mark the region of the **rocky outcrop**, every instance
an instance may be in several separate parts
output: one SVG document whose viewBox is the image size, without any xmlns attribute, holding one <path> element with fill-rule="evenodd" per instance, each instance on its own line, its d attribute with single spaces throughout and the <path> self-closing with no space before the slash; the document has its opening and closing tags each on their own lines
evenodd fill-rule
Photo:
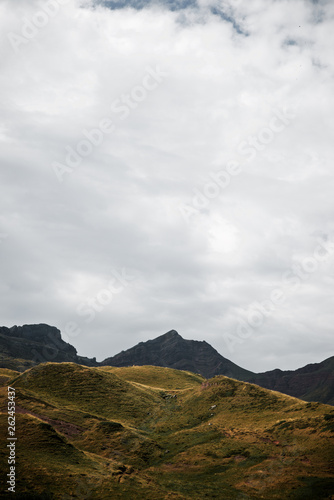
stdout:
<svg viewBox="0 0 334 500">
<path fill-rule="evenodd" d="M 0 327 L 0 336 L 1 366 L 7 367 L 10 358 L 14 358 L 29 361 L 28 366 L 32 366 L 44 362 L 73 362 L 90 366 L 97 366 L 96 358 L 91 359 L 78 356 L 75 348 L 62 340 L 60 331 L 55 327 L 44 324 L 38 324 L 32 325 L 14 326 L 10 328 L 4 327 Z"/>
<path fill-rule="evenodd" d="M 150 365 L 159 366 L 189 371 L 200 374 L 208 379 L 216 375 L 224 375 L 241 380 L 253 375 L 253 373 L 243 369 L 222 356 L 210 345 L 205 341 L 184 340 L 174 329 L 165 334 L 147 342 L 141 342 L 137 345 L 112 357 L 106 359 L 100 364 L 113 366 Z"/>
</svg>

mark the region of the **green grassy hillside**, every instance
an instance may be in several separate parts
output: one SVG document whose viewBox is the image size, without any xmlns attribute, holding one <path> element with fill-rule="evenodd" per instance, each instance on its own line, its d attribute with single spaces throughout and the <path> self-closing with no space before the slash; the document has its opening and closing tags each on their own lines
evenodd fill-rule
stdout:
<svg viewBox="0 0 334 500">
<path fill-rule="evenodd" d="M 84 499 L 200 500 L 205 499 L 277 499 L 308 500 L 334 499 L 333 449 L 334 409 L 330 406 L 303 401 L 222 376 L 207 380 L 189 372 L 149 366 L 122 368 L 106 367 L 90 368 L 70 363 L 45 363 L 32 368 L 22 374 L 6 373 L 12 377 L 10 385 L 16 388 L 17 422 L 17 492 L 22 494 L 21 498 Z M 0 389 L 0 436 L 7 436 L 6 400 L 7 390 L 5 386 Z M 1 482 L 5 482 L 7 451 L 4 444 L 0 451 Z"/>
<path fill-rule="evenodd" d="M 0 387 L 7 384 L 7 382 L 15 377 L 15 376 L 19 375 L 19 372 L 18 371 L 6 368 L 0 368 Z"/>
<path fill-rule="evenodd" d="M 196 375 L 190 372 L 167 368 L 154 366 L 144 366 L 122 367 L 103 366 L 98 369 L 113 373 L 124 380 L 135 382 L 149 386 L 153 388 L 173 389 L 180 390 L 198 386 L 202 384 L 206 379 L 200 375 Z"/>
<path fill-rule="evenodd" d="M 22 372 L 36 365 L 37 363 L 33 361 L 24 359 L 16 358 L 14 358 L 10 356 L 3 353 L 0 353 L 0 363 L 1 369 L 4 368 L 10 369 L 15 371 Z"/>
</svg>

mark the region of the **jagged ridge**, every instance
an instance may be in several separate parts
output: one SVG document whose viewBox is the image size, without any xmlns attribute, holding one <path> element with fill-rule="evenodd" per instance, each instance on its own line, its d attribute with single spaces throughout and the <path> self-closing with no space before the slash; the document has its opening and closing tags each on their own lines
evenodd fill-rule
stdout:
<svg viewBox="0 0 334 500">
<path fill-rule="evenodd" d="M 136 365 L 140 366 L 147 365 L 159 366 L 189 371 L 200 374 L 206 378 L 210 378 L 216 375 L 224 375 L 241 380 L 246 380 L 254 374 L 240 367 L 222 356 L 210 345 L 205 341 L 184 340 L 174 329 L 165 334 L 146 342 L 141 342 L 135 346 L 112 357 L 106 359 L 100 364 L 120 367 Z"/>
</svg>

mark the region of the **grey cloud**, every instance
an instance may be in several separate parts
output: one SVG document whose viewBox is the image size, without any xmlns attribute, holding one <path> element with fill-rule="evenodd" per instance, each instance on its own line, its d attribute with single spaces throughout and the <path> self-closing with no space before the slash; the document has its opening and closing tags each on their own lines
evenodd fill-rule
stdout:
<svg viewBox="0 0 334 500">
<path fill-rule="evenodd" d="M 266 322 L 230 354 L 223 333 L 234 332 L 252 302 L 265 300 L 272 289 L 281 286 L 282 275 L 298 260 L 311 255 L 319 238 L 333 231 L 332 171 L 333 157 L 329 135 L 333 111 L 331 84 L 332 59 L 330 43 L 332 7 L 322 2 L 327 14 L 315 27 L 308 2 L 298 7 L 292 2 L 260 2 L 258 10 L 250 1 L 231 3 L 225 13 L 250 34 L 247 38 L 237 35 L 231 23 L 207 12 L 211 4 L 199 6 L 202 22 L 180 24 L 177 11 L 166 8 L 118 9 L 92 8 L 91 1 L 84 6 L 73 0 L 15 54 L 5 33 L 21 31 L 18 13 L 32 19 L 39 3 L 2 3 L 1 23 L 7 48 L 0 82 L 3 114 L 0 124 L 1 158 L 0 234 L 6 234 L 6 239 L 0 239 L 2 324 L 7 325 L 44 322 L 60 327 L 64 335 L 68 321 L 77 322 L 81 333 L 65 339 L 75 345 L 80 354 L 101 359 L 174 328 L 184 337 L 208 341 L 225 356 L 249 369 L 293 368 L 329 357 L 331 346 L 333 261 L 327 260 Z M 83 131 L 96 129 L 104 118 L 112 119 L 116 128 L 59 182 L 52 167 L 54 161 L 66 164 L 66 148 L 76 149 L 85 136 Z M 126 269 L 135 278 L 88 322 L 76 312 L 79 305 L 97 296 L 111 282 L 111 269 Z M 187 222 L 181 214 L 179 206 L 192 203 L 211 181 L 210 173 L 222 171 L 231 160 L 240 162 L 243 171 L 211 199 L 202 198 L 202 205 Z M 251 161 L 238 147 L 268 128 L 276 109 L 296 104 L 296 118 L 266 144 L 262 143 Z M 132 94 L 134 88 L 141 86 L 148 67 L 160 67 L 168 76 L 142 99 L 133 100 L 124 120 L 111 109 L 112 103 Z M 294 23 L 298 16 L 304 28 L 301 36 Z M 296 40 L 297 45 L 283 46 L 284 40 Z M 313 60 L 322 60 L 322 67 L 312 65 Z M 191 21 L 192 9 L 183 9 Z"/>
</svg>

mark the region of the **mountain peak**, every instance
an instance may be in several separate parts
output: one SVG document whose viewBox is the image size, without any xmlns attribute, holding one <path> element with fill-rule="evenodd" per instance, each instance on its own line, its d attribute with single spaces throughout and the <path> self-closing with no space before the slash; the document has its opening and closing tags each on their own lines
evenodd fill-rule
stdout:
<svg viewBox="0 0 334 500">
<path fill-rule="evenodd" d="M 104 365 L 117 366 L 147 365 L 160 366 L 189 371 L 200 374 L 206 378 L 210 378 L 215 375 L 222 374 L 235 378 L 239 378 L 246 377 L 253 374 L 239 367 L 230 361 L 221 356 L 211 345 L 204 341 L 199 341 L 183 339 L 176 330 L 171 330 L 166 333 L 154 339 L 145 342 L 141 342 L 135 346 L 112 357 L 106 359 L 100 364 Z"/>
<path fill-rule="evenodd" d="M 183 339 L 176 330 L 171 330 L 166 333 L 160 336 L 153 340 L 164 339 L 176 339 L 176 338 L 180 339 L 184 340 Z"/>
</svg>

